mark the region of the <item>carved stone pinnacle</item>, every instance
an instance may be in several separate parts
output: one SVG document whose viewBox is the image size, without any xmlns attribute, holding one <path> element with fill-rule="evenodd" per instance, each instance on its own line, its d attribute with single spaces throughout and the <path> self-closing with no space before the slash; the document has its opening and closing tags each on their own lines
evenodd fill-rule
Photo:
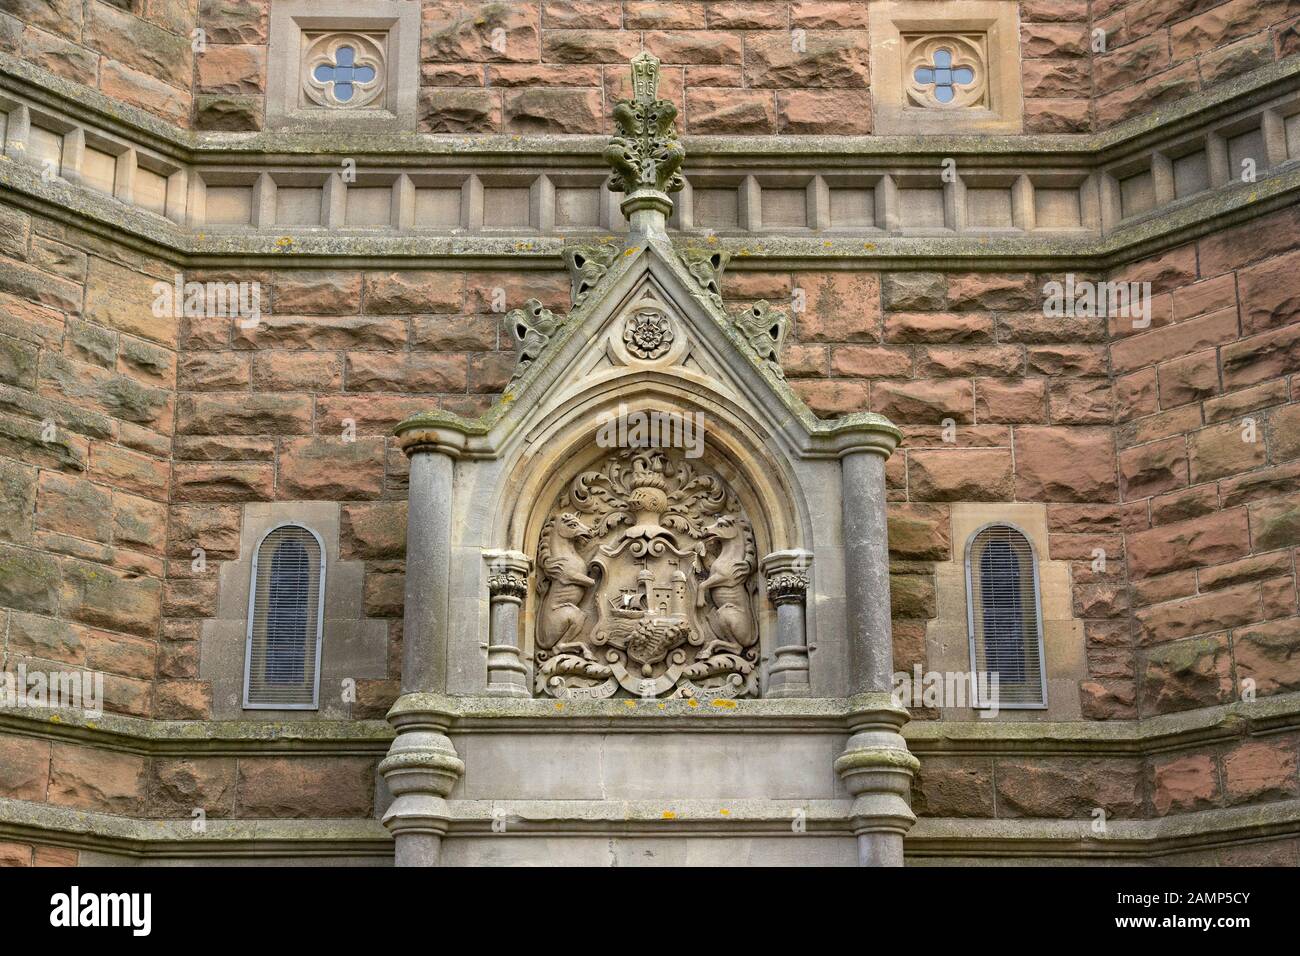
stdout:
<svg viewBox="0 0 1300 956">
<path fill-rule="evenodd" d="M 613 112 L 617 130 L 602 155 L 614 170 L 608 184 L 610 190 L 624 193 L 623 210 L 626 216 L 635 210 L 653 207 L 665 214 L 672 208 L 667 194 L 680 191 L 684 185 L 681 169 L 686 154 L 674 126 L 677 110 L 671 102 L 657 98 L 660 60 L 644 50 L 631 61 L 632 99 L 619 100 Z"/>
</svg>

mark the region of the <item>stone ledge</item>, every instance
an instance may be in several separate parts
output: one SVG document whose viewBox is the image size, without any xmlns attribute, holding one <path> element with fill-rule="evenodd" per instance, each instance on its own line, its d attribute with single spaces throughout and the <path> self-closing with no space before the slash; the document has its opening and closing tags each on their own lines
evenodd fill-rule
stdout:
<svg viewBox="0 0 1300 956">
<path fill-rule="evenodd" d="M 902 729 L 910 751 L 918 756 L 961 755 L 1148 756 L 1208 743 L 1292 731 L 1300 728 L 1300 692 L 1138 720 L 1054 722 L 946 721 L 913 721 Z M 487 697 L 452 698 L 429 695 L 424 702 L 451 714 L 453 736 L 483 733 L 562 733 L 797 732 L 847 734 L 851 700 L 838 698 L 741 700 L 692 705 L 686 701 L 598 700 L 568 701 Z M 384 721 L 164 721 L 107 714 L 91 720 L 76 712 L 0 708 L 0 731 L 24 736 L 61 740 L 151 756 L 290 755 L 332 754 L 382 757 L 395 734 Z"/>
<path fill-rule="evenodd" d="M 920 817 L 905 841 L 908 857 L 1007 857 L 1148 858 L 1178 851 L 1211 848 L 1265 840 L 1300 836 L 1300 798 L 1267 804 L 1212 810 L 1146 820 L 1107 820 L 1104 834 L 1094 833 L 1092 820 L 1026 819 L 971 820 Z"/>
<path fill-rule="evenodd" d="M 1300 836 L 1300 798 L 1261 805 L 1211 810 L 1150 820 L 1110 820 L 1104 833 L 1094 833 L 1091 820 L 1033 819 L 970 820 L 920 817 L 905 842 L 908 858 L 1067 858 L 1081 860 L 1147 859 L 1174 852 Z M 368 857 L 381 859 L 391 855 L 392 841 L 379 821 L 371 819 L 309 820 L 207 820 L 204 833 L 193 833 L 188 819 L 136 819 L 0 798 L 0 838 L 43 843 L 141 858 L 181 858 Z M 704 837 L 790 834 L 795 813 L 801 814 L 808 836 L 851 836 L 851 802 L 842 800 L 800 801 L 480 801 L 448 800 L 449 838 L 489 835 L 494 821 L 507 820 L 507 834 L 522 837 L 608 833 L 620 836 Z"/>
<path fill-rule="evenodd" d="M 10 799 L 0 799 L 0 837 L 21 841 L 39 841 L 67 847 L 136 856 L 182 856 L 212 858 L 234 856 L 335 856 L 339 855 L 392 856 L 392 840 L 378 819 L 304 820 L 206 820 L 203 833 L 193 833 L 191 819 L 136 819 Z"/>
<path fill-rule="evenodd" d="M 117 751 L 152 756 L 218 756 L 244 754 L 366 756 L 382 757 L 395 734 L 385 721 L 184 721 L 154 720 L 110 714 L 92 719 L 76 711 L 34 711 L 29 708 L 0 708 L 0 732 L 76 743 Z"/>
<path fill-rule="evenodd" d="M 913 721 L 903 731 L 911 751 L 921 757 L 945 755 L 1042 755 L 1145 756 L 1183 749 L 1205 743 L 1235 739 L 1249 735 L 1260 736 L 1300 729 L 1300 692 L 1135 720 L 1056 722 L 936 721 Z"/>
<path fill-rule="evenodd" d="M 731 270 L 949 268 L 958 259 L 964 268 L 1011 271 L 1102 270 L 1153 254 L 1296 203 L 1300 198 L 1300 162 L 1292 160 L 1262 175 L 1255 184 L 1232 184 L 1176 203 L 1149 217 L 1128 221 L 1106 236 L 940 236 L 936 237 L 741 236 L 715 238 L 708 247 L 731 253 Z M 191 231 L 161 217 L 122 205 L 106 196 L 62 182 L 43 182 L 36 168 L 0 159 L 0 196 L 17 206 L 185 268 L 328 268 L 409 269 L 432 268 L 465 269 L 560 270 L 566 239 L 553 236 L 542 237 L 327 234 L 280 236 L 270 233 L 216 234 Z M 682 234 L 673 237 L 676 247 L 698 247 L 700 238 Z"/>
</svg>

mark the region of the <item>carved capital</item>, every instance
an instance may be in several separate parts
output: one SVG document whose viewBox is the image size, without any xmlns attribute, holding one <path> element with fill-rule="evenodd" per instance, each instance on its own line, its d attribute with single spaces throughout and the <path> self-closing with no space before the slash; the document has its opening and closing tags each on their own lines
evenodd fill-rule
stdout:
<svg viewBox="0 0 1300 956">
<path fill-rule="evenodd" d="M 804 603 L 809 585 L 809 570 L 813 557 L 811 552 L 798 549 L 793 549 L 771 553 L 762 560 L 761 567 L 765 577 L 768 597 L 775 604 Z"/>
<path fill-rule="evenodd" d="M 493 602 L 500 600 L 507 600 L 521 602 L 527 594 L 529 575 L 532 563 L 528 556 L 519 551 L 499 550 L 485 550 L 482 554 L 488 566 L 488 574 L 487 581 L 490 598 Z"/>
<path fill-rule="evenodd" d="M 767 580 L 767 590 L 769 598 L 776 604 L 796 602 L 802 603 L 805 599 L 808 583 L 807 575 L 800 572 L 780 572 L 769 576 Z"/>
</svg>

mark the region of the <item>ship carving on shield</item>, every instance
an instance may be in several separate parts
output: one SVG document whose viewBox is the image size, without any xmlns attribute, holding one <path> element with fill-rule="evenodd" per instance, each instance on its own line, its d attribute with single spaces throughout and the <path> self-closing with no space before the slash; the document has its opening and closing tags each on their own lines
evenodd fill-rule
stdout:
<svg viewBox="0 0 1300 956">
<path fill-rule="evenodd" d="M 757 692 L 758 633 L 754 607 L 756 552 L 752 529 L 735 494 L 720 478 L 667 451 L 645 450 L 618 454 L 573 480 L 542 528 L 538 554 L 540 604 L 536 623 L 535 654 L 537 691 L 564 698 L 607 697 L 620 693 L 643 697 L 736 697 Z"/>
</svg>

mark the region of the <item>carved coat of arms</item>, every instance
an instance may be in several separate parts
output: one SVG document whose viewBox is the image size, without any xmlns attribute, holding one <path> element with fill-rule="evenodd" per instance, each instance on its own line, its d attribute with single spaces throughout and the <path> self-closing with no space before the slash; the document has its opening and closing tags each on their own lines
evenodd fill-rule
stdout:
<svg viewBox="0 0 1300 956">
<path fill-rule="evenodd" d="M 537 557 L 539 601 L 535 637 L 536 690 L 558 697 L 609 697 L 622 690 L 636 697 L 737 697 L 757 691 L 758 627 L 754 606 L 756 550 L 753 532 L 736 496 L 719 477 L 666 450 L 641 450 L 613 455 L 597 469 L 576 476 L 542 527 Z"/>
</svg>

